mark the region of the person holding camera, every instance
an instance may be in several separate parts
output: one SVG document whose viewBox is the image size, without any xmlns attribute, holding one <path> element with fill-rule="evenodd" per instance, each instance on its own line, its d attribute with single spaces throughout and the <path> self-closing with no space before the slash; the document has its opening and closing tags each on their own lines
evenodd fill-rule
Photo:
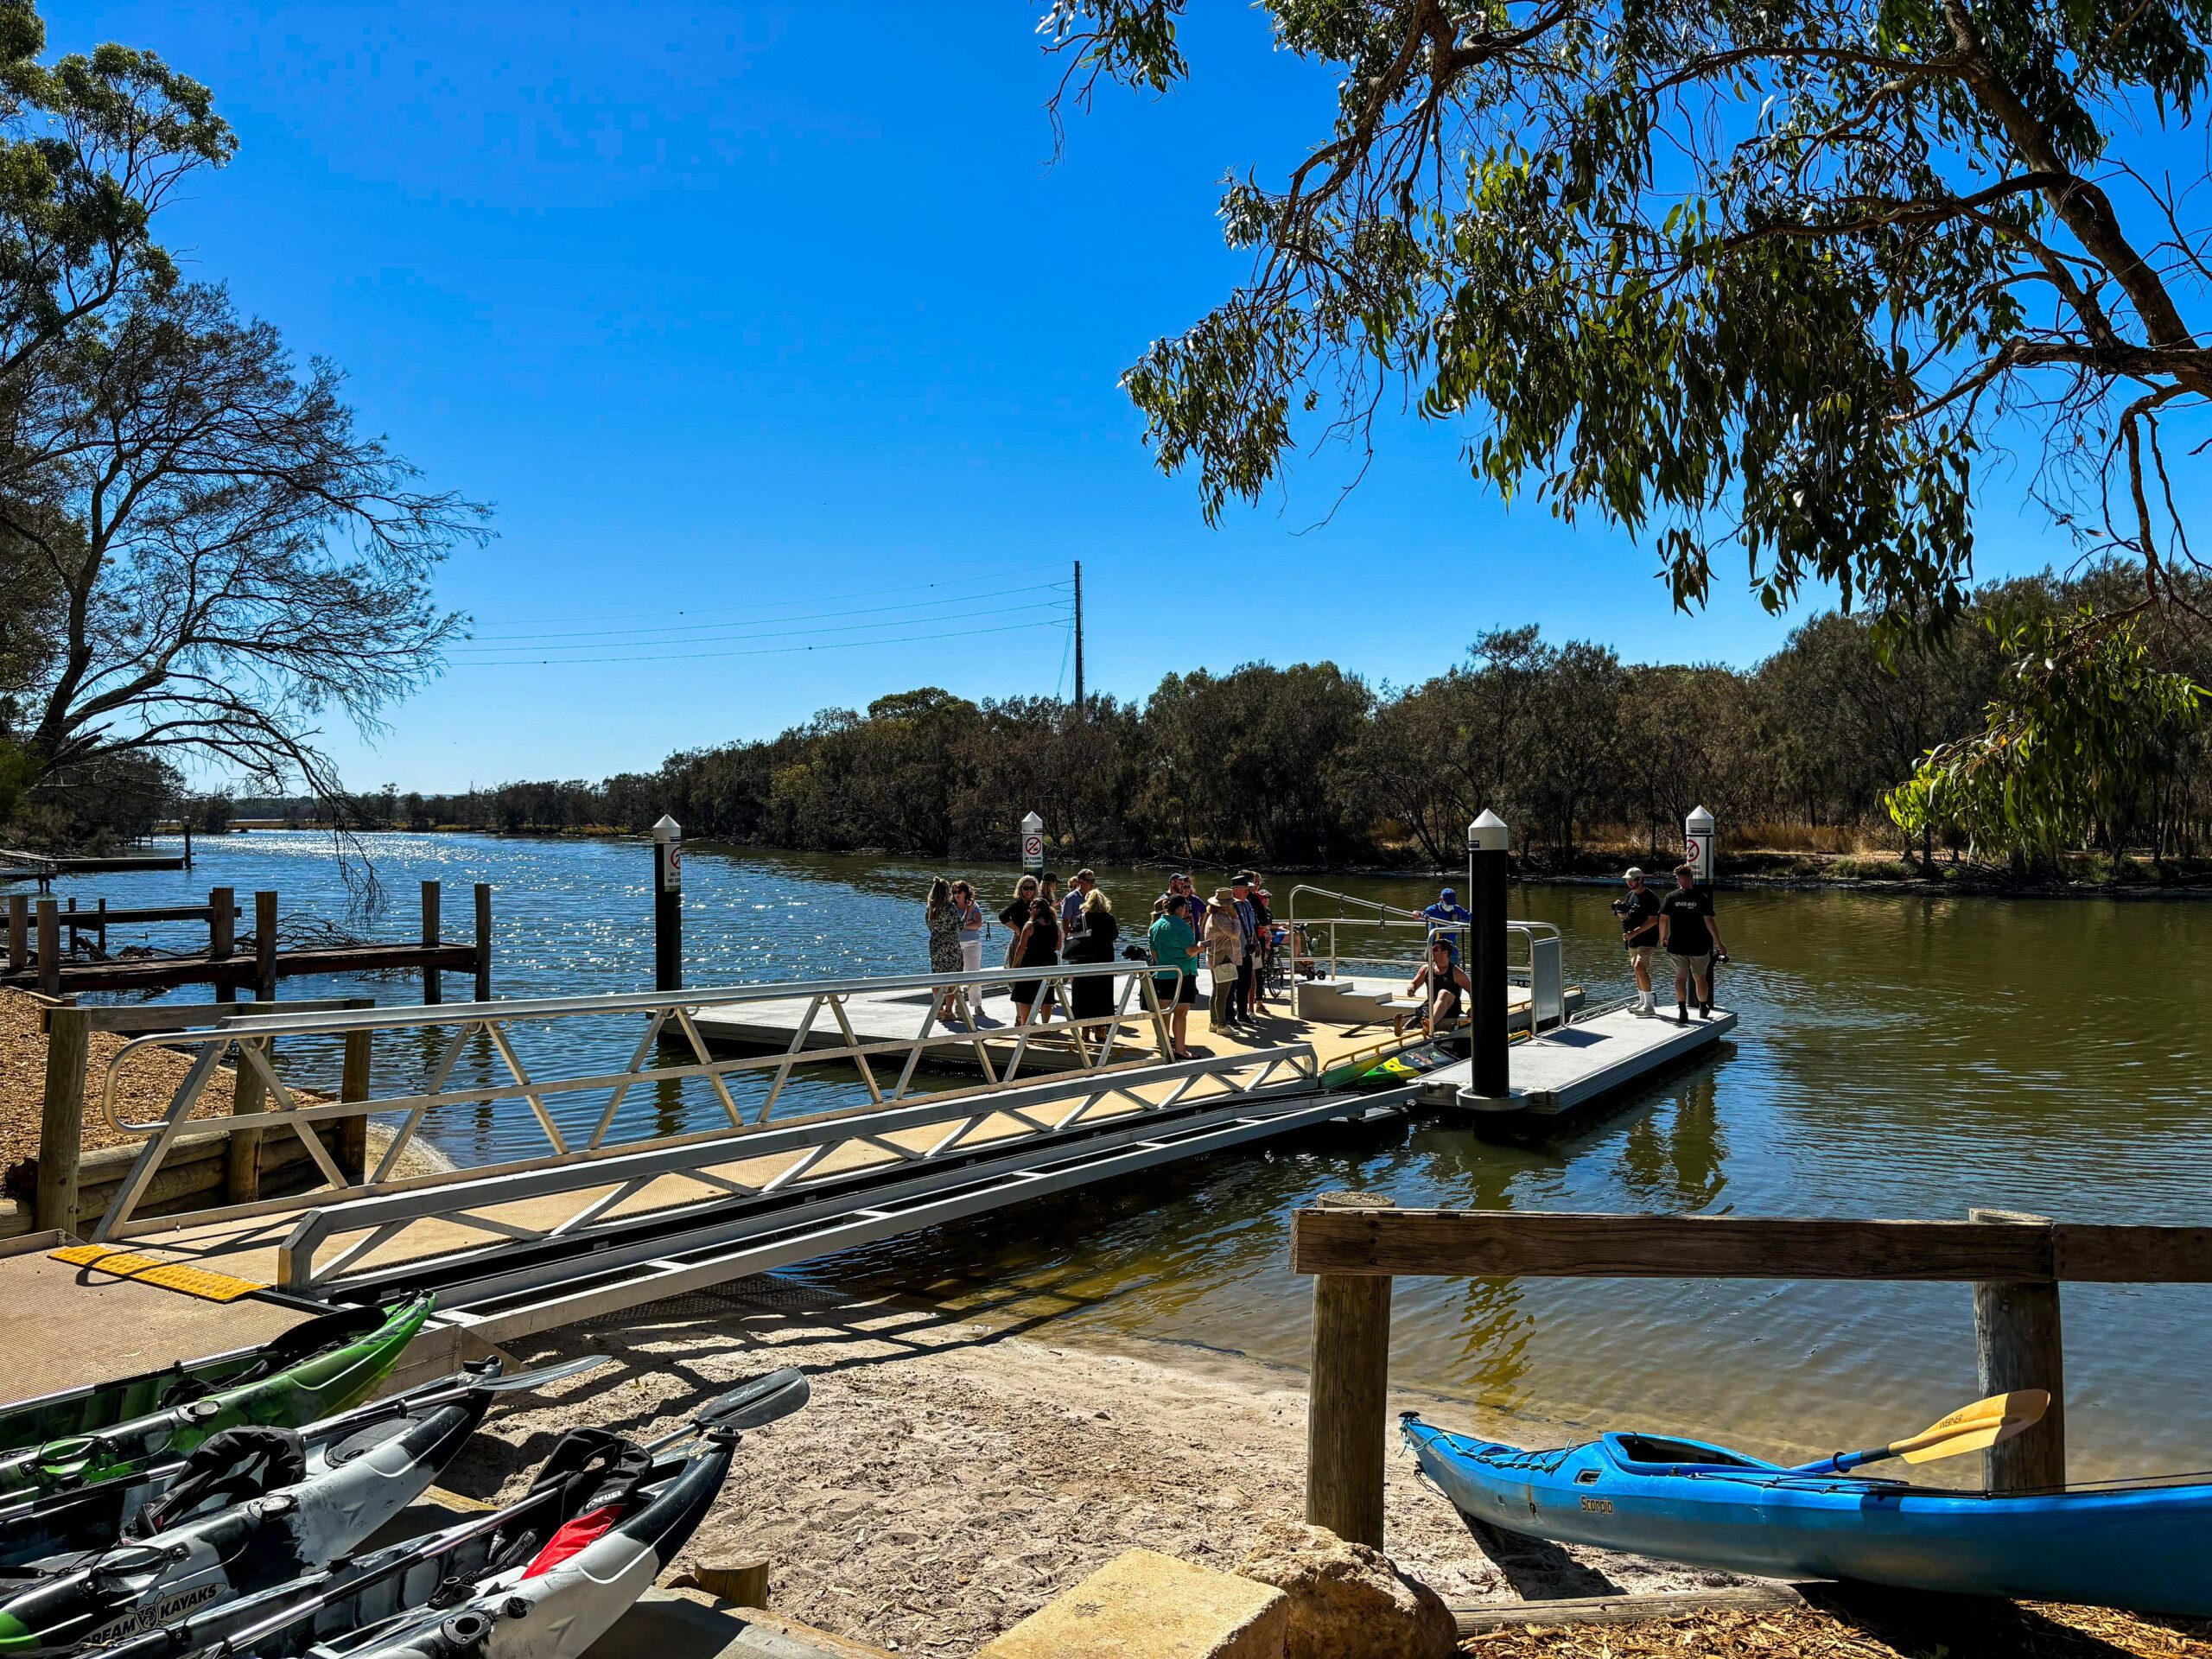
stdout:
<svg viewBox="0 0 2212 1659">
<path fill-rule="evenodd" d="M 1660 941 L 1659 918 L 1661 904 L 1658 895 L 1646 887 L 1642 869 L 1631 867 L 1624 874 L 1627 893 L 1611 905 L 1618 918 L 1637 989 L 1637 1000 L 1632 1013 L 1639 1019 L 1656 1016 L 1655 992 L 1651 976 L 1651 960 Z"/>
<path fill-rule="evenodd" d="M 1659 917 L 1660 945 L 1669 954 L 1673 964 L 1677 1000 L 1677 1025 L 1688 1025 L 1687 993 L 1694 983 L 1700 1020 L 1710 1018 L 1712 1008 L 1711 975 L 1713 963 L 1728 961 L 1709 891 L 1695 884 L 1695 867 L 1687 862 L 1675 868 L 1676 887 L 1661 901 Z"/>
</svg>

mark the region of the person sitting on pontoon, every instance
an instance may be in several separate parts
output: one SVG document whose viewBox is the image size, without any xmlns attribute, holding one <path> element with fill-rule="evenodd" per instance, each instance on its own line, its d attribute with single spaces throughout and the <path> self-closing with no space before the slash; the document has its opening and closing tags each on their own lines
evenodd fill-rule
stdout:
<svg viewBox="0 0 2212 1659">
<path fill-rule="evenodd" d="M 1428 960 L 1417 973 L 1406 990 L 1408 997 L 1426 996 L 1422 1019 L 1424 1035 L 1432 1038 L 1458 1024 L 1465 1017 L 1474 994 L 1471 978 L 1454 957 L 1449 939 L 1440 935 L 1430 942 Z M 1394 1033 L 1403 1036 L 1404 1017 L 1402 1013 L 1394 1021 Z"/>
</svg>

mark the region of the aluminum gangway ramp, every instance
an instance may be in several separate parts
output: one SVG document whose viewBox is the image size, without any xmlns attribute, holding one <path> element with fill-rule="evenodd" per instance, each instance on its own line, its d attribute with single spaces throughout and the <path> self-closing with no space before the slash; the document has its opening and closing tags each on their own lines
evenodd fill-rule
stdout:
<svg viewBox="0 0 2212 1659">
<path fill-rule="evenodd" d="M 936 1027 L 933 977 L 240 1019 L 177 1039 L 199 1051 L 168 1112 L 149 1123 L 123 1123 L 113 1111 L 115 1057 L 105 1096 L 111 1122 L 149 1142 L 98 1236 L 185 1259 L 312 1304 L 383 1300 L 415 1288 L 437 1289 L 442 1327 L 493 1343 L 1079 1186 L 1410 1103 L 1416 1090 L 1326 1095 L 1313 1042 L 1235 1047 L 1192 1061 L 1165 1060 L 1161 1000 L 1148 967 L 1104 964 L 1058 970 L 1122 980 L 1112 1031 L 1016 1027 L 1012 1044 L 1060 1046 L 1059 1069 L 1026 1081 L 998 1059 L 996 1083 L 932 1093 L 918 1078 L 933 1045 L 973 1045 L 975 1032 Z M 792 1077 L 823 1065 L 823 1050 L 718 1056 L 698 1036 L 700 1007 L 800 994 L 820 1001 L 821 1023 L 845 1027 L 843 999 L 881 992 L 886 983 L 926 991 L 918 1029 L 901 1042 L 853 1033 L 845 1055 L 870 1098 L 865 1106 L 808 1110 Z M 298 1134 L 325 1170 L 321 1191 L 166 1216 L 137 1214 L 130 1204 L 158 1190 L 159 1154 L 189 1123 L 195 1133 Z M 273 1043 L 328 1042 L 365 1029 L 404 1038 L 425 1066 L 423 1082 L 403 1091 L 334 1102 L 286 1089 L 268 1055 Z M 547 1151 L 489 1166 L 410 1177 L 396 1171 L 406 1139 L 437 1114 L 514 1102 L 529 1107 L 501 1121 L 541 1130 Z M 621 1070 L 552 1072 L 524 1058 L 524 1038 L 563 1020 L 612 1020 L 632 1032 L 646 1027 Z M 727 1116 L 726 1127 L 678 1134 L 625 1100 L 687 1080 L 704 1080 Z M 243 1119 L 193 1116 L 224 1058 L 260 1077 L 272 1109 Z M 395 1127 L 372 1171 L 342 1168 L 324 1143 L 325 1128 L 368 1118 Z M 468 1042 L 499 1062 L 460 1082 L 459 1054 Z"/>
</svg>

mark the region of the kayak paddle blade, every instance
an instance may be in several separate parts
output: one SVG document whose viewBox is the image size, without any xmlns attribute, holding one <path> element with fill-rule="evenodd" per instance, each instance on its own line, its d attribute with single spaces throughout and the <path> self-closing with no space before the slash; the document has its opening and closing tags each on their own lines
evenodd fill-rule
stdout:
<svg viewBox="0 0 2212 1659">
<path fill-rule="evenodd" d="M 587 1356 L 507 1376 L 491 1377 L 473 1382 L 470 1386 L 482 1392 L 501 1392 L 537 1389 L 597 1370 L 614 1362 L 612 1355 Z"/>
<path fill-rule="evenodd" d="M 757 1427 L 792 1414 L 808 1402 L 811 1387 L 806 1374 L 796 1368 L 785 1368 L 755 1379 L 721 1396 L 699 1413 L 695 1421 L 699 1427 L 742 1430 Z"/>
<path fill-rule="evenodd" d="M 2029 1389 L 1992 1396 L 1955 1411 L 1916 1437 L 1893 1444 L 1890 1450 L 1908 1463 L 1920 1463 L 1984 1449 L 2012 1439 L 2040 1421 L 2050 1407 L 2050 1394 L 2041 1389 Z"/>
<path fill-rule="evenodd" d="M 1911 1463 L 1922 1463 L 1981 1450 L 2017 1436 L 2041 1420 L 2049 1408 L 2050 1395 L 2044 1389 L 2028 1389 L 1991 1396 L 1957 1409 L 1919 1433 L 1885 1446 L 1839 1453 L 1797 1467 L 1794 1473 L 1839 1473 L 1873 1462 L 1898 1458 Z"/>
</svg>

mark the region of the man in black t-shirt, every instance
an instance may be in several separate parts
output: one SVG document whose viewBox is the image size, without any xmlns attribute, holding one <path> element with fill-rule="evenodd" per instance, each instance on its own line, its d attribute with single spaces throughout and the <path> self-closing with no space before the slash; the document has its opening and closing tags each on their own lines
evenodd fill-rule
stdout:
<svg viewBox="0 0 2212 1659">
<path fill-rule="evenodd" d="M 1626 896 L 1612 904 L 1622 929 L 1623 939 L 1634 974 L 1638 996 L 1633 1013 L 1638 1017 L 1652 1017 L 1656 1013 L 1655 995 L 1650 969 L 1652 956 L 1659 943 L 1659 896 L 1646 886 L 1641 868 L 1631 868 L 1625 872 Z"/>
<path fill-rule="evenodd" d="M 1676 888 L 1661 901 L 1659 911 L 1659 942 L 1672 959 L 1677 999 L 1677 1024 L 1688 1024 L 1688 992 L 1694 982 L 1701 1020 L 1711 1017 L 1711 970 L 1713 960 L 1727 961 L 1710 893 L 1694 885 L 1694 867 L 1686 862 L 1675 868 Z"/>
</svg>

